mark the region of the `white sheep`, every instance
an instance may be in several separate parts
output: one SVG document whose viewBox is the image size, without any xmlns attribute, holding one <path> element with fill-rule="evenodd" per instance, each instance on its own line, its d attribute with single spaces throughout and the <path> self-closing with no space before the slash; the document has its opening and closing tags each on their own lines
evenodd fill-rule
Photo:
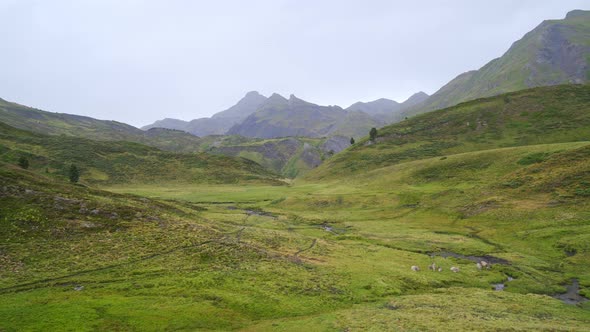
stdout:
<svg viewBox="0 0 590 332">
<path fill-rule="evenodd" d="M 417 266 L 411 266 L 411 270 L 416 272 L 420 271 L 420 268 Z"/>
<path fill-rule="evenodd" d="M 476 266 L 478 270 L 482 270 L 482 264 L 478 262 L 477 264 L 476 262 Z"/>
<path fill-rule="evenodd" d="M 451 271 L 455 273 L 459 272 L 461 270 L 457 267 L 454 266 L 450 268 Z"/>
</svg>

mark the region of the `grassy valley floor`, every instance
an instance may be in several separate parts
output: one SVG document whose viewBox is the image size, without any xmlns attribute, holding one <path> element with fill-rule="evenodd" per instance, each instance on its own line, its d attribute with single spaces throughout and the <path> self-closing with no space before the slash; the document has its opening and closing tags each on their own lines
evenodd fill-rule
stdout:
<svg viewBox="0 0 590 332">
<path fill-rule="evenodd" d="M 590 210 L 585 191 L 590 143 L 580 142 L 488 150 L 408 162 L 338 181 L 313 183 L 300 180 L 289 186 L 245 185 L 118 186 L 106 188 L 122 199 L 149 205 L 158 204 L 156 221 L 130 222 L 118 230 L 75 235 L 67 242 L 46 240 L 40 243 L 22 239 L 3 248 L 17 272 L 5 274 L 0 291 L 0 326 L 6 330 L 65 329 L 80 330 L 244 330 L 249 331 L 354 330 L 545 330 L 584 331 L 590 328 L 590 303 L 567 304 L 551 296 L 565 292 L 572 279 L 579 280 L 582 296 L 590 297 L 590 246 Z M 572 183 L 561 179 L 559 187 L 551 186 L 560 175 L 572 175 L 567 166 L 580 170 Z M 477 269 L 473 255 L 493 262 L 491 269 Z M 443 272 L 432 272 L 427 267 L 434 262 Z M 505 285 L 504 291 L 494 291 L 496 283 Z M 421 267 L 421 272 L 411 271 L 412 264 Z M 452 266 L 461 269 L 456 273 L 449 271 Z"/>
<path fill-rule="evenodd" d="M 307 182 L 301 179 L 289 185 L 239 184 L 233 185 L 191 184 L 112 186 L 103 191 L 63 184 L 9 166 L 2 171 L 2 238 L 7 240 L 0 246 L 0 331 L 97 330 L 203 330 L 290 331 L 313 330 L 339 331 L 428 330 L 540 330 L 587 331 L 590 327 L 590 302 L 569 305 L 552 296 L 564 292 L 573 279 L 579 280 L 580 294 L 590 298 L 590 210 L 588 196 L 590 165 L 590 142 L 576 142 L 478 151 L 402 163 L 331 182 Z M 493 263 L 491 269 L 476 269 L 475 255 Z M 427 267 L 434 262 L 443 271 L 431 272 Z M 504 284 L 504 291 L 495 291 L 496 284 Z M 420 272 L 411 271 L 413 265 L 420 267 Z"/>
</svg>

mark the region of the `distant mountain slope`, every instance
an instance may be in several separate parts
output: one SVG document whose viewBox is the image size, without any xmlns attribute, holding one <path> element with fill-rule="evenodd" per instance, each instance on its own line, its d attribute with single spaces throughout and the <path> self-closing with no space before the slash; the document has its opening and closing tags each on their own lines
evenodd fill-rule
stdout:
<svg viewBox="0 0 590 332">
<path fill-rule="evenodd" d="M 167 118 L 162 120 L 157 121 L 152 124 L 142 127 L 143 131 L 153 128 L 164 128 L 182 130 L 197 136 L 218 135 L 223 135 L 234 125 L 240 122 L 256 111 L 267 98 L 255 91 L 249 92 L 235 105 L 226 110 L 216 113 L 210 118 L 201 118 L 188 121 Z"/>
<path fill-rule="evenodd" d="M 136 143 L 120 141 L 105 142 L 70 136 L 49 136 L 18 129 L 0 122 L 0 161 L 15 164 L 22 155 L 30 160 L 30 169 L 45 175 L 65 179 L 69 165 L 74 162 L 82 171 L 81 181 L 92 184 L 149 183 L 169 182 L 190 183 L 223 183 L 256 182 L 278 183 L 278 177 L 254 162 L 244 159 L 201 153 L 186 154 L 165 152 L 157 149 Z"/>
<path fill-rule="evenodd" d="M 557 86 L 535 88 L 468 102 L 449 108 L 427 113 L 380 129 L 375 144 L 365 138 L 346 151 L 333 157 L 317 169 L 307 175 L 310 178 L 336 177 L 344 174 L 367 171 L 376 168 L 397 164 L 402 162 L 464 152 L 523 145 L 583 141 L 590 141 L 590 85 L 563 85 Z"/>
<path fill-rule="evenodd" d="M 272 94 L 260 107 L 257 111 L 248 117 L 241 123 L 234 126 L 227 133 L 231 135 L 240 135 L 248 137 L 270 138 L 294 136 L 307 137 L 324 137 L 336 135 L 349 136 L 361 136 L 366 134 L 371 127 L 382 124 L 364 112 L 348 112 L 337 106 L 321 106 L 304 101 L 292 95 L 287 99 L 277 94 Z"/>
<path fill-rule="evenodd" d="M 395 101 L 383 98 L 369 102 L 357 102 L 345 109 L 348 111 L 358 111 L 366 113 L 378 120 L 387 124 L 392 122 L 399 121 L 402 117 L 401 112 L 425 101 L 429 96 L 423 92 L 418 92 L 413 95 L 404 102 L 402 104 Z"/>
<path fill-rule="evenodd" d="M 358 102 L 351 105 L 345 110 L 352 111 L 359 111 L 364 112 L 370 115 L 374 115 L 393 112 L 397 111 L 402 108 L 401 104 L 395 101 L 383 98 L 368 102 Z"/>
<path fill-rule="evenodd" d="M 369 102 L 357 102 L 344 110 L 337 106 L 321 106 L 304 101 L 292 95 L 288 100 L 278 94 L 274 94 L 268 99 L 254 91 L 249 93 L 235 105 L 224 111 L 215 114 L 210 118 L 201 118 L 188 121 L 167 118 L 141 128 L 145 130 L 153 128 L 164 128 L 180 130 L 202 137 L 210 135 L 238 135 L 255 138 L 304 137 L 349 136 L 364 136 L 373 127 L 378 127 L 401 119 L 401 112 L 425 100 L 429 96 L 423 92 L 416 93 L 405 102 L 401 103 L 384 98 Z"/>
<path fill-rule="evenodd" d="M 82 137 L 90 139 L 110 141 L 115 140 L 121 140 L 145 144 L 166 150 L 190 152 L 198 150 L 199 138 L 181 131 L 171 130 L 144 131 L 126 124 L 114 121 L 99 120 L 89 117 L 69 114 L 48 112 L 9 102 L 0 99 L 0 121 L 14 127 L 48 135 L 60 135 Z"/>
<path fill-rule="evenodd" d="M 349 137 L 337 136 L 326 138 L 311 138 L 295 137 L 268 139 L 250 138 L 239 136 L 209 136 L 204 138 L 202 149 L 206 152 L 250 159 L 271 170 L 286 177 L 293 178 L 301 175 L 318 166 L 326 159 L 350 146 Z"/>
<path fill-rule="evenodd" d="M 547 86 L 568 83 L 583 83 L 588 81 L 590 77 L 590 11 L 577 10 L 568 13 L 564 20 L 546 20 L 512 45 L 508 51 L 501 57 L 491 61 L 479 70 L 463 73 L 444 86 L 430 97 L 424 103 L 404 112 L 404 116 L 417 114 L 454 105 L 464 101 L 481 98 L 538 86 Z"/>
</svg>

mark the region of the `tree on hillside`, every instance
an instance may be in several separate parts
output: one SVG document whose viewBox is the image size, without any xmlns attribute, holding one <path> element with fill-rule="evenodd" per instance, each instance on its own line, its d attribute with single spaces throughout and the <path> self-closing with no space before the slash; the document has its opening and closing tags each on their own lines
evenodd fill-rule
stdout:
<svg viewBox="0 0 590 332">
<path fill-rule="evenodd" d="M 69 178 L 71 183 L 76 183 L 79 181 L 80 173 L 80 172 L 77 166 L 73 164 L 72 164 L 69 169 Z"/>
<path fill-rule="evenodd" d="M 373 129 L 372 127 L 369 133 L 370 137 L 370 140 L 374 142 L 376 138 L 377 134 L 377 129 L 373 127 Z"/>
<path fill-rule="evenodd" d="M 29 162 L 27 158 L 23 156 L 21 156 L 18 161 L 18 165 L 22 168 L 24 169 L 28 169 L 29 165 Z"/>
<path fill-rule="evenodd" d="M 350 144 L 353 145 L 355 144 L 355 141 L 353 137 L 351 137 L 350 140 Z"/>
</svg>

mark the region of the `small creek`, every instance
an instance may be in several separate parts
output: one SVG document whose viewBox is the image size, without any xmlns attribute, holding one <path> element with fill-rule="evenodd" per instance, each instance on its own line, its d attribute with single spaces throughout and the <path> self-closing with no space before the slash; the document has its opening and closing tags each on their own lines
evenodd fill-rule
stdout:
<svg viewBox="0 0 590 332">
<path fill-rule="evenodd" d="M 509 276 L 508 276 L 506 281 L 505 281 L 502 283 L 492 284 L 494 290 L 497 291 L 502 291 L 505 289 L 506 285 L 506 283 L 514 280 L 515 279 Z"/>
<path fill-rule="evenodd" d="M 578 280 L 574 278 L 570 286 L 569 284 L 566 289 L 566 293 L 555 295 L 552 297 L 562 300 L 566 304 L 574 305 L 580 303 L 585 302 L 590 300 L 584 297 L 579 294 L 579 289 L 580 289 Z"/>
<path fill-rule="evenodd" d="M 504 259 L 492 256 L 487 255 L 481 256 L 468 255 L 464 255 L 448 251 L 442 251 L 438 252 L 428 253 L 432 256 L 439 256 L 444 258 L 451 257 L 469 260 L 478 263 L 482 261 L 485 261 L 489 263 L 494 264 L 509 265 L 510 263 L 509 261 Z"/>
</svg>

